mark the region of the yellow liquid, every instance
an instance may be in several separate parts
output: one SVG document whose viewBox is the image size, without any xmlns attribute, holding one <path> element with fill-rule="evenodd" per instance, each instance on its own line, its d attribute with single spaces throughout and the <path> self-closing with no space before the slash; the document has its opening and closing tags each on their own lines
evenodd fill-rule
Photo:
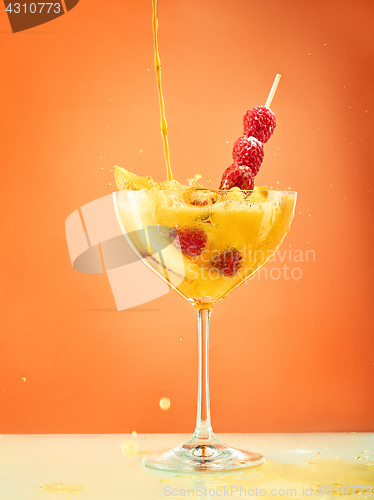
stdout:
<svg viewBox="0 0 374 500">
<path fill-rule="evenodd" d="M 121 191 L 117 199 L 117 211 L 128 241 L 140 258 L 153 270 L 180 294 L 195 306 L 210 308 L 217 302 L 225 297 L 269 260 L 276 250 L 288 231 L 293 218 L 296 194 L 275 191 L 259 190 L 252 192 L 222 192 L 184 188 L 178 191 L 170 191 L 153 188 L 149 190 L 133 191 Z M 186 231 L 197 231 L 204 234 L 206 239 L 205 247 L 199 256 L 192 256 L 183 252 L 175 233 L 175 229 Z M 224 254 L 240 260 L 234 273 L 226 273 L 224 269 L 217 268 L 215 262 Z M 201 205 L 196 205 L 196 197 Z"/>
<path fill-rule="evenodd" d="M 55 483 L 43 484 L 39 485 L 39 488 L 44 492 L 42 493 L 47 492 L 72 493 L 77 493 L 86 489 L 88 487 L 84 485 L 70 484 L 63 483 L 57 482 Z"/>
<path fill-rule="evenodd" d="M 173 178 L 171 170 L 170 161 L 170 152 L 168 142 L 168 127 L 165 115 L 165 109 L 162 89 L 161 74 L 161 63 L 159 54 L 158 43 L 158 28 L 157 5 L 157 0 L 152 0 L 153 12 L 153 16 L 152 20 L 153 22 L 154 44 L 154 58 L 158 92 L 159 96 L 159 100 L 161 116 L 160 125 L 164 148 L 165 157 L 167 166 L 167 180 L 172 180 Z"/>
<path fill-rule="evenodd" d="M 232 492 L 231 498 L 250 498 L 254 499 L 265 498 L 299 499 L 306 500 L 345 498 L 354 500 L 372 498 L 373 494 L 374 471 L 373 464 L 360 464 L 345 460 L 315 458 L 307 461 L 303 464 L 282 464 L 269 461 L 262 465 L 254 468 L 220 473 L 211 473 L 187 474 L 171 477 L 162 480 L 164 484 L 170 484 L 171 488 L 178 491 L 205 487 L 208 490 L 213 490 L 212 498 L 223 497 L 224 490 Z M 361 485 L 356 487 L 351 485 Z M 183 498 L 178 496 L 173 498 Z"/>
</svg>

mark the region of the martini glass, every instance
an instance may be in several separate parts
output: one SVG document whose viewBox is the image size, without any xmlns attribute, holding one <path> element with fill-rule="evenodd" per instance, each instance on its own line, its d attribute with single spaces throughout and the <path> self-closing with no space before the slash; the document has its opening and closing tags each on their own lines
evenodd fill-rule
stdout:
<svg viewBox="0 0 374 500">
<path fill-rule="evenodd" d="M 266 460 L 259 453 L 235 449 L 224 444 L 213 433 L 210 416 L 208 359 L 209 333 L 209 321 L 213 306 L 224 298 L 265 264 L 272 256 L 289 230 L 294 214 L 297 193 L 267 190 L 261 188 L 250 191 L 216 191 L 195 187 L 176 190 L 144 189 L 137 191 L 125 190 L 113 193 L 114 207 L 122 230 L 128 242 L 139 258 L 146 265 L 194 307 L 198 322 L 198 396 L 196 428 L 191 438 L 186 442 L 170 450 L 149 453 L 143 460 L 144 465 L 158 469 L 177 471 L 213 471 L 238 469 L 262 464 Z"/>
</svg>

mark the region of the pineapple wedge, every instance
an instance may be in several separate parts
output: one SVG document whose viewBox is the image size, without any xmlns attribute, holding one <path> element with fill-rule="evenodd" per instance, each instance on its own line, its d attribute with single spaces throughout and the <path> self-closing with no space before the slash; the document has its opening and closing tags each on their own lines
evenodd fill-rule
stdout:
<svg viewBox="0 0 374 500">
<path fill-rule="evenodd" d="M 118 190 L 132 190 L 149 189 L 156 184 L 150 176 L 145 177 L 141 177 L 134 174 L 120 167 L 115 166 L 114 170 L 114 174 L 115 180 Z"/>
</svg>

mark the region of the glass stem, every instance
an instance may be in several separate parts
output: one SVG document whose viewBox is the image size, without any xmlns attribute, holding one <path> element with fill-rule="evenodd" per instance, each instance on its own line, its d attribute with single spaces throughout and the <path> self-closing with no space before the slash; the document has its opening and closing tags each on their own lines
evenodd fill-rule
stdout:
<svg viewBox="0 0 374 500">
<path fill-rule="evenodd" d="M 208 368 L 209 348 L 209 322 L 211 311 L 210 309 L 202 308 L 197 309 L 198 329 L 198 396 L 197 415 L 196 428 L 193 437 L 198 439 L 207 440 L 214 438 L 214 436 L 211 425 L 210 414 L 209 387 L 209 372 Z"/>
</svg>

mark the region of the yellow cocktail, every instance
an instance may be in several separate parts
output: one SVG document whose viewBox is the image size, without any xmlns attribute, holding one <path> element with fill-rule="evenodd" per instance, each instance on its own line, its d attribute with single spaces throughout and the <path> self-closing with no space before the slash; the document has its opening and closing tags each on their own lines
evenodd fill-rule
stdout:
<svg viewBox="0 0 374 500">
<path fill-rule="evenodd" d="M 173 287 L 181 295 L 197 307 L 211 308 L 215 303 L 225 297 L 242 282 L 249 277 L 270 259 L 288 231 L 293 218 L 296 194 L 291 192 L 284 192 L 259 189 L 252 191 L 231 190 L 225 191 L 182 187 L 178 190 L 166 190 L 156 187 L 134 191 L 122 191 L 117 194 L 116 203 L 119 219 L 129 242 L 142 260 Z"/>
</svg>

